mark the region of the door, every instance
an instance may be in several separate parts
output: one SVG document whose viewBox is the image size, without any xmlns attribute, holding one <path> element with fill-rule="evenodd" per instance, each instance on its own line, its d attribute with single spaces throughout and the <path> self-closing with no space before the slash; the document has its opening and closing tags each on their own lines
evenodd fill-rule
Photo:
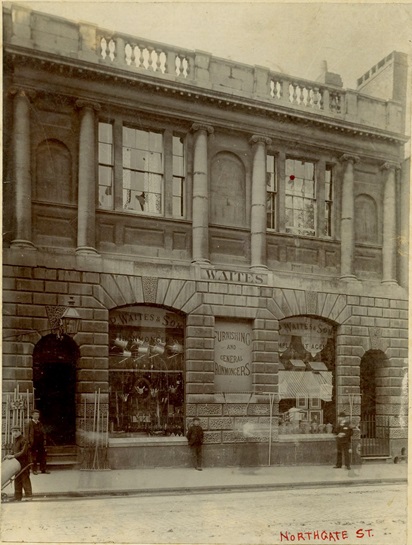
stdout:
<svg viewBox="0 0 412 545">
<path fill-rule="evenodd" d="M 71 338 L 66 336 L 62 339 L 58 339 L 53 335 L 49 335 L 41 340 L 36 347 L 34 353 L 33 384 L 36 409 L 40 411 L 41 419 L 47 434 L 48 445 L 71 445 L 75 443 L 75 431 L 76 419 L 75 402 L 76 380 L 76 364 L 78 351 L 77 346 Z"/>
</svg>

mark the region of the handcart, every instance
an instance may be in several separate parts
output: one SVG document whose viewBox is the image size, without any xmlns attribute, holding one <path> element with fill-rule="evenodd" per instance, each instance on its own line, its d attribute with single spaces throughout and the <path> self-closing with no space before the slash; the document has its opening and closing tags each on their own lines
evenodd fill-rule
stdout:
<svg viewBox="0 0 412 545">
<path fill-rule="evenodd" d="M 1 464 L 1 491 L 5 488 L 10 484 L 20 475 L 33 464 L 31 463 L 21 469 L 21 465 L 17 459 L 13 458 L 14 459 L 4 459 Z M 1 502 L 8 502 L 8 494 L 1 492 Z"/>
</svg>

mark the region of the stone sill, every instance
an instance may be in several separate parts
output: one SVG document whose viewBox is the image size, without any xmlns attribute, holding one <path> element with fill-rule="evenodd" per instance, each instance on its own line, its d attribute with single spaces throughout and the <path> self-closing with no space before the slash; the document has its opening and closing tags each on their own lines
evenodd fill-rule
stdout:
<svg viewBox="0 0 412 545">
<path fill-rule="evenodd" d="M 300 442 L 321 441 L 330 441 L 335 440 L 335 434 L 287 434 L 283 435 L 278 435 L 278 442 Z"/>
<path fill-rule="evenodd" d="M 112 448 L 122 447 L 137 446 L 148 446 L 171 445 L 183 445 L 187 446 L 187 438 L 180 436 L 171 437 L 173 436 L 148 436 L 146 437 L 123 437 L 109 438 L 109 447 Z"/>
</svg>

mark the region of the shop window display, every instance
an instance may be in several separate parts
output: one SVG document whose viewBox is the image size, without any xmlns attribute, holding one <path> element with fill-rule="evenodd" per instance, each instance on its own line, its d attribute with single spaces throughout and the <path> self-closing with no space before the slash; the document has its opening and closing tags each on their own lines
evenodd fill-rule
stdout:
<svg viewBox="0 0 412 545">
<path fill-rule="evenodd" d="M 331 433 L 335 419 L 335 330 L 332 325 L 322 320 L 310 317 L 302 316 L 285 319 L 280 322 L 279 339 L 280 360 L 279 367 L 279 394 L 280 398 L 279 409 L 279 434 L 316 434 Z"/>
<path fill-rule="evenodd" d="M 109 377 L 110 399 L 110 429 L 112 437 L 151 435 L 149 436 L 184 436 L 184 317 L 160 308 L 142 306 L 112 311 L 110 318 L 110 370 Z"/>
</svg>

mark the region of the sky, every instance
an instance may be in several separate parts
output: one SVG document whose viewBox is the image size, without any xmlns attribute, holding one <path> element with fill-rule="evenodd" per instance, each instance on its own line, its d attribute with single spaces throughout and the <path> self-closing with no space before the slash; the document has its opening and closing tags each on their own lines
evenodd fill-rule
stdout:
<svg viewBox="0 0 412 545">
<path fill-rule="evenodd" d="M 314 80 L 321 72 L 321 62 L 326 59 L 329 71 L 340 74 L 345 88 L 356 88 L 356 79 L 394 50 L 412 54 L 412 3 L 329 2 L 289 3 L 278 1 L 255 2 L 235 1 L 228 2 L 212 1 L 160 1 L 108 2 L 58 1 L 48 2 L 32 0 L 17 2 L 43 12 L 57 15 L 76 21 L 91 22 L 100 27 L 192 50 L 206 51 L 216 56 L 251 65 L 257 65 L 305 79 Z"/>
</svg>

